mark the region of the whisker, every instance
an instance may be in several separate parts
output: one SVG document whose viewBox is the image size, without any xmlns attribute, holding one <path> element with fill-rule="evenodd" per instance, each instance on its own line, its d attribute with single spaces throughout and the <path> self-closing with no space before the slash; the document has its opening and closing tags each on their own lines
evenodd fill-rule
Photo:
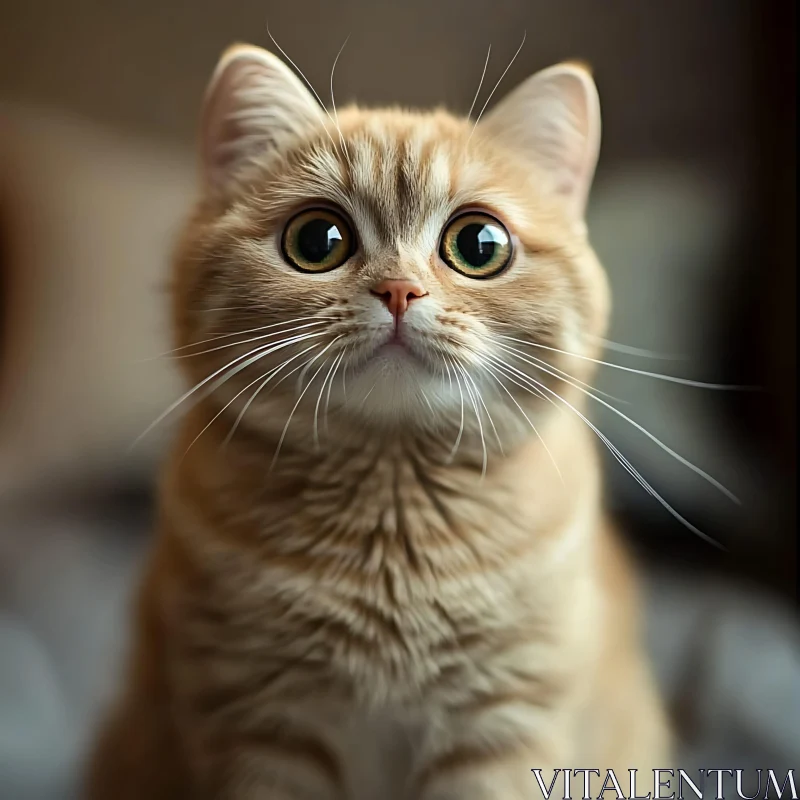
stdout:
<svg viewBox="0 0 800 800">
<path fill-rule="evenodd" d="M 348 346 L 345 346 L 340 355 L 339 360 L 333 371 L 333 376 L 329 382 L 326 396 L 325 407 L 323 415 L 323 425 L 327 436 L 329 432 L 328 423 L 328 415 L 332 388 L 336 373 L 343 362 L 348 348 Z M 344 371 L 342 374 L 343 386 L 344 389 Z"/>
<path fill-rule="evenodd" d="M 469 110 L 467 114 L 467 118 L 471 117 L 473 111 L 481 90 L 486 73 L 491 53 L 491 43 L 488 49 L 487 54 L 478 86 Z"/>
<path fill-rule="evenodd" d="M 601 337 L 597 337 L 591 336 L 590 338 L 602 345 L 605 349 L 633 356 L 658 360 L 664 360 L 679 361 L 686 360 L 686 356 L 671 354 L 666 354 L 617 342 Z"/>
<path fill-rule="evenodd" d="M 321 321 L 293 327 L 288 329 L 278 331 L 226 344 L 200 351 L 196 353 L 185 354 L 171 357 L 173 359 L 191 358 L 197 356 L 229 348 L 243 345 L 251 342 L 264 340 L 277 335 L 281 335 L 299 330 L 302 330 L 322 324 Z"/>
<path fill-rule="evenodd" d="M 247 412 L 261 391 L 280 369 L 277 368 L 261 376 L 258 380 L 264 379 L 262 383 L 258 386 L 239 413 L 231 428 L 223 441 L 221 445 L 221 449 L 226 448 L 230 443 Z M 284 375 L 272 388 L 273 390 L 285 380 L 295 374 L 306 365 L 309 361 L 304 361 Z M 314 348 L 307 348 L 301 355 L 305 353 Z M 285 362 L 281 367 L 286 366 Z M 321 346 L 316 344 L 315 347 Z"/>
<path fill-rule="evenodd" d="M 359 405 L 359 411 L 363 408 L 367 400 L 377 386 L 378 382 L 378 379 L 376 379 L 371 388 L 364 397 Z"/>
<path fill-rule="evenodd" d="M 497 335 L 501 338 L 517 342 L 524 345 L 562 354 L 600 365 L 647 377 L 692 387 L 714 390 L 735 390 L 739 391 L 746 390 L 753 390 L 753 387 L 730 385 L 704 382 L 642 370 L 601 360 L 549 346 L 504 335 Z"/>
<path fill-rule="evenodd" d="M 285 58 L 294 68 L 306 84 L 331 122 L 335 124 L 334 120 L 331 116 L 324 104 L 319 95 L 305 75 L 277 42 L 271 32 L 267 22 L 267 32 L 273 43 Z M 320 113 L 320 118 L 323 123 L 323 127 L 335 150 L 336 150 L 336 144 L 327 127 Z"/>
<path fill-rule="evenodd" d="M 417 388 L 426 404 L 433 417 L 435 414 L 433 407 L 429 399 L 424 391 L 420 385 Z"/>
<path fill-rule="evenodd" d="M 223 311 L 252 311 L 254 310 L 252 306 L 240 306 L 236 307 L 219 307 L 200 309 L 193 309 L 191 313 L 211 313 Z"/>
<path fill-rule="evenodd" d="M 506 372 L 510 370 L 525 378 L 532 380 L 525 372 L 518 370 L 507 362 L 497 356 L 488 354 L 485 354 L 481 357 L 491 362 L 498 368 L 503 367 Z M 532 394 L 551 404 L 558 412 L 564 412 L 552 398 L 543 392 L 535 386 L 528 387 L 527 391 Z"/>
<path fill-rule="evenodd" d="M 263 345 L 235 358 L 199 382 L 174 402 L 136 438 L 130 447 L 132 449 L 159 424 L 165 419 L 186 400 L 216 377 L 227 370 L 230 370 L 207 391 L 206 396 L 214 391 L 233 376 L 253 363 L 273 352 L 298 342 L 324 335 L 325 331 L 317 333 L 307 333 L 274 343 Z M 244 362 L 230 371 L 231 366 L 240 361 Z"/>
<path fill-rule="evenodd" d="M 472 137 L 492 97 L 519 54 L 526 41 L 527 31 L 524 31 L 522 40 L 517 50 L 508 65 L 503 72 L 487 98 L 473 126 L 468 142 Z"/>
<path fill-rule="evenodd" d="M 330 320 L 320 320 L 314 317 L 302 317 L 255 328 L 227 333 L 181 346 L 149 358 L 144 361 L 154 360 L 170 356 L 174 353 L 204 344 L 239 335 L 245 335 L 299 322 L 315 321 L 315 324 L 324 324 Z"/>
<path fill-rule="evenodd" d="M 548 365 L 553 370 L 566 378 L 574 381 L 581 386 L 587 389 L 595 392 L 599 395 L 626 405 L 630 405 L 629 401 L 626 401 L 609 394 L 581 380 L 567 372 L 559 368 L 552 365 Z M 512 352 L 517 354 L 521 357 L 528 357 L 529 354 L 523 352 L 506 344 L 500 343 L 496 343 L 501 347 L 508 352 Z M 509 337 L 500 337 L 504 339 Z"/>
<path fill-rule="evenodd" d="M 459 391 L 460 399 L 460 422 L 459 429 L 455 443 L 448 457 L 447 462 L 450 463 L 454 459 L 462 438 L 465 420 L 463 391 L 461 385 L 458 375 L 456 371 L 456 366 L 452 356 L 449 360 L 453 368 L 457 386 Z"/>
<path fill-rule="evenodd" d="M 341 146 L 348 164 L 352 170 L 352 163 L 349 152 L 344 139 L 339 123 L 334 94 L 334 74 L 339 59 L 349 40 L 351 34 L 349 34 L 337 54 L 332 67 L 330 79 L 330 86 L 331 100 L 335 119 L 335 123 L 338 133 Z"/>
<path fill-rule="evenodd" d="M 247 411 L 260 393 L 274 376 L 270 375 L 259 385 L 240 412 L 232 427 L 223 443 L 224 448 L 229 444 L 235 434 L 236 430 L 245 416 Z M 301 363 L 291 370 L 283 375 L 273 386 L 269 391 L 273 391 L 283 382 L 299 371 L 303 370 L 318 357 L 321 353 Z M 316 347 L 322 344 L 317 342 Z"/>
<path fill-rule="evenodd" d="M 333 375 L 338 365 L 344 354 L 343 350 L 339 355 L 335 357 L 328 373 L 323 380 L 315 407 L 313 423 L 313 436 L 315 449 L 319 448 L 318 425 L 318 414 L 323 395 L 325 391 L 326 385 Z"/>
<path fill-rule="evenodd" d="M 671 515 L 689 530 L 708 543 L 725 552 L 726 548 L 712 537 L 702 531 L 690 522 L 667 502 L 652 486 L 608 438 L 582 413 L 557 393 L 552 391 L 544 384 L 539 382 L 523 373 L 521 376 L 554 396 L 581 419 L 598 437 L 620 464 L 648 494 L 658 501 Z M 510 376 L 506 375 L 510 380 L 521 388 L 530 391 L 529 387 L 520 383 Z"/>
<path fill-rule="evenodd" d="M 682 464 L 697 474 L 734 502 L 741 505 L 741 501 L 729 490 L 722 484 L 706 472 L 678 453 L 641 425 L 607 402 L 593 393 L 584 389 L 572 381 L 566 380 L 549 369 L 549 364 L 533 357 L 526 358 L 514 352 L 514 357 L 524 361 L 534 367 L 566 383 L 602 405 L 627 422 L 646 436 L 658 446 Z M 506 346 L 500 345 L 504 350 Z"/>
<path fill-rule="evenodd" d="M 304 396 L 327 361 L 327 359 L 320 364 L 320 365 L 308 383 L 302 390 L 289 415 L 278 442 L 269 470 L 271 472 L 277 461 L 280 451 L 293 416 Z M 341 335 L 336 337 L 323 348 L 308 364 L 312 363 L 327 352 L 342 336 Z"/>
<path fill-rule="evenodd" d="M 312 424 L 313 434 L 313 443 L 315 451 L 319 449 L 318 424 L 318 413 L 325 388 L 327 380 L 332 372 L 332 369 L 335 364 L 335 357 L 333 363 L 323 379 L 318 396 L 318 398 L 315 404 Z M 328 362 L 327 358 L 320 366 L 321 370 Z"/>
<path fill-rule="evenodd" d="M 508 389 L 490 366 L 484 361 L 481 366 L 492 376 L 499 386 L 503 389 L 527 422 L 539 440 L 549 457 L 557 473 L 562 485 L 565 485 L 564 479 L 560 469 L 554 457 L 539 431 L 535 426 L 526 413 Z"/>
<path fill-rule="evenodd" d="M 482 449 L 482 459 L 481 480 L 484 480 L 487 470 L 488 456 L 482 421 L 475 398 L 467 381 L 467 375 L 462 365 L 456 361 L 457 368 L 460 370 L 465 379 L 464 387 L 468 395 L 473 406 L 480 434 Z"/>
<path fill-rule="evenodd" d="M 449 364 L 445 359 L 444 364 L 447 372 L 448 382 L 448 391 L 452 393 L 452 376 Z"/>
<path fill-rule="evenodd" d="M 260 376 L 248 384 L 242 389 L 227 403 L 219 410 L 190 443 L 182 457 L 181 461 L 185 458 L 189 451 L 199 439 L 214 422 L 246 391 L 255 384 L 265 379 L 268 380 L 293 361 L 313 349 L 320 346 L 317 342 L 306 349 L 284 361 L 278 366 L 270 370 L 266 373 Z M 230 440 L 226 438 L 226 442 Z"/>
<path fill-rule="evenodd" d="M 473 387 L 478 399 L 486 413 L 498 444 L 501 455 L 505 456 L 505 454 L 503 446 L 494 422 L 478 387 L 473 379 L 465 369 L 465 377 Z"/>
<path fill-rule="evenodd" d="M 503 366 L 507 369 L 513 370 L 523 376 L 528 377 L 526 373 L 519 371 L 507 362 L 495 355 L 485 354 L 483 358 L 487 359 L 497 366 Z M 551 403 L 555 408 L 559 408 L 553 400 L 538 389 L 533 388 L 530 392 L 544 400 Z"/>
</svg>

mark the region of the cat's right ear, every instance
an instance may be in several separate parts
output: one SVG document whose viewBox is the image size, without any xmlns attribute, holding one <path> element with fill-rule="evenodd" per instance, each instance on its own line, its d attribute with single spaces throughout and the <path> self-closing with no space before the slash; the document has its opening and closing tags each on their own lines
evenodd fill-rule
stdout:
<svg viewBox="0 0 800 800">
<path fill-rule="evenodd" d="M 201 126 L 201 154 L 203 175 L 207 191 L 216 196 L 229 195 L 243 169 L 273 149 L 321 124 L 321 108 L 297 76 L 278 58 L 262 48 L 248 45 L 235 45 L 223 53 L 211 79 L 205 95 Z"/>
</svg>

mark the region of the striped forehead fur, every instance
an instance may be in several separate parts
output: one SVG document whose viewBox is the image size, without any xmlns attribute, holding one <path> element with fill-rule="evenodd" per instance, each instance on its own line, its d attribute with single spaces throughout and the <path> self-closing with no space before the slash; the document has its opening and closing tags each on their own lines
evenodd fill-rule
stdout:
<svg viewBox="0 0 800 800">
<path fill-rule="evenodd" d="M 262 159 L 254 158 L 254 165 L 272 176 L 268 184 L 258 195 L 265 208 L 290 207 L 315 199 L 336 204 L 359 222 L 359 233 L 367 249 L 418 237 L 427 227 L 444 224 L 448 214 L 465 205 L 486 205 L 511 220 L 524 236 L 530 227 L 528 183 L 535 183 L 535 170 L 524 171 L 503 183 L 496 179 L 502 166 L 482 152 L 479 135 L 472 139 L 470 130 L 446 112 L 415 113 L 394 109 L 375 111 L 350 107 L 338 112 L 337 127 L 326 119 L 325 133 L 319 132 L 287 156 L 266 150 Z M 543 204 L 533 237 L 544 241 L 551 211 Z"/>
</svg>

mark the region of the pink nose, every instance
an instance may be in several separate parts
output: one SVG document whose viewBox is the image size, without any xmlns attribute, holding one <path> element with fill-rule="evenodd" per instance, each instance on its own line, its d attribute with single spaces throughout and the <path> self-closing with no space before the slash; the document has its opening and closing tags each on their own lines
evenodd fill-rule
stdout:
<svg viewBox="0 0 800 800">
<path fill-rule="evenodd" d="M 427 293 L 422 285 L 418 281 L 403 279 L 386 279 L 374 286 L 370 291 L 381 299 L 395 319 L 399 320 L 406 311 L 411 301 L 424 297 Z"/>
</svg>

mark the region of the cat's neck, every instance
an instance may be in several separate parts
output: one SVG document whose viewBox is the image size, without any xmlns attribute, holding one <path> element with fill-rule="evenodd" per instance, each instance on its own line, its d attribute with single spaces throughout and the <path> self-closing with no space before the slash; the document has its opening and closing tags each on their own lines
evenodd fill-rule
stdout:
<svg viewBox="0 0 800 800">
<path fill-rule="evenodd" d="M 396 531 L 407 524 L 454 534 L 479 516 L 515 526 L 520 518 L 531 528 L 552 526 L 588 493 L 596 493 L 598 471 L 594 451 L 583 427 L 575 424 L 568 415 L 558 415 L 535 436 L 524 437 L 502 453 L 489 443 L 484 458 L 484 442 L 471 431 L 464 432 L 456 450 L 448 436 L 430 436 L 400 429 L 380 432 L 357 426 L 335 429 L 315 440 L 307 436 L 287 437 L 280 443 L 280 434 L 243 429 L 226 444 L 227 426 L 207 426 L 213 410 L 199 407 L 186 417 L 168 469 L 169 481 L 177 492 L 211 507 L 215 518 L 231 525 L 239 518 L 262 519 L 265 526 L 301 528 L 315 532 L 347 529 L 347 537 L 367 536 L 376 531 Z"/>
</svg>

